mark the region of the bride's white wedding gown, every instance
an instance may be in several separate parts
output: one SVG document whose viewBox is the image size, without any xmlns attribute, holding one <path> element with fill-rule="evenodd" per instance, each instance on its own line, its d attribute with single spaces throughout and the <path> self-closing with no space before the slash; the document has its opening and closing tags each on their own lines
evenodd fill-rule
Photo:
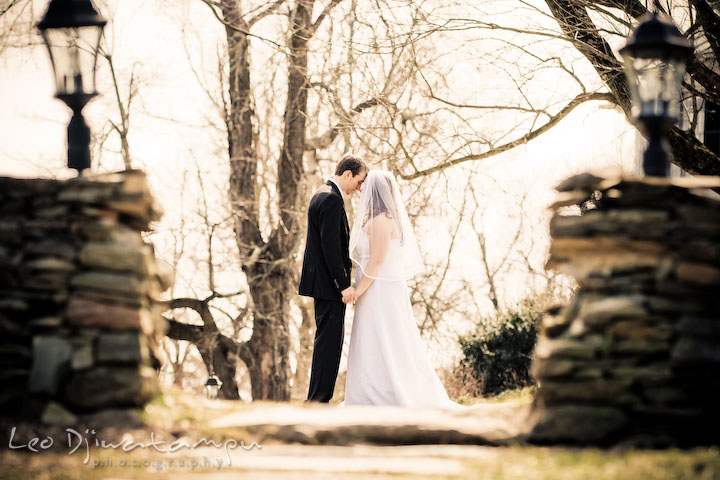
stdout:
<svg viewBox="0 0 720 480">
<path fill-rule="evenodd" d="M 414 318 L 405 279 L 392 281 L 376 279 L 356 303 L 349 348 L 345 400 L 344 405 L 392 405 L 408 407 L 429 407 L 452 408 L 460 406 L 450 400 L 431 363 Z M 387 259 L 378 275 L 379 278 L 403 278 L 399 258 L 399 239 L 392 239 Z M 369 239 L 364 233 L 359 240 L 356 251 L 358 264 L 358 283 L 369 260 Z"/>
</svg>

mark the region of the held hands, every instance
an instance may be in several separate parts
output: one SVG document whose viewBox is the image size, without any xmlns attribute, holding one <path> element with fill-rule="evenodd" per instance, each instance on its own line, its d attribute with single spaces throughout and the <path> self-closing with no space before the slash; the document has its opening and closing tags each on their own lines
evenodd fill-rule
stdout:
<svg viewBox="0 0 720 480">
<path fill-rule="evenodd" d="M 341 292 L 342 296 L 342 301 L 346 304 L 351 304 L 349 303 L 355 304 L 357 297 L 356 291 L 354 287 L 352 286 L 351 286 Z"/>
</svg>

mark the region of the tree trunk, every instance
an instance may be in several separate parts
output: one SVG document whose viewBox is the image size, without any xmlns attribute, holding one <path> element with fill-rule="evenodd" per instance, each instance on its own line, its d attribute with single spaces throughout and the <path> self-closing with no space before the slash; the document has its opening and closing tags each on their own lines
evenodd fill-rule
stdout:
<svg viewBox="0 0 720 480">
<path fill-rule="evenodd" d="M 256 309 L 253 327 L 253 333 L 248 345 L 253 361 L 248 367 L 252 388 L 253 401 L 264 399 L 279 401 L 290 401 L 290 389 L 289 385 L 290 375 L 289 361 L 290 339 L 288 325 L 290 300 L 288 282 L 281 274 L 271 274 L 256 282 L 250 287 L 256 302 Z"/>
<path fill-rule="evenodd" d="M 292 393 L 294 398 L 301 399 L 305 399 L 307 395 L 309 386 L 310 371 L 312 362 L 313 344 L 316 329 L 313 312 L 313 306 L 311 301 L 303 302 L 299 305 L 301 311 L 302 317 L 301 325 L 299 327 L 299 339 L 300 347 L 297 353 L 297 364 Z"/>
<path fill-rule="evenodd" d="M 214 372 L 222 383 L 219 393 L 219 398 L 225 399 L 236 400 L 240 398 L 237 384 L 235 380 L 236 364 L 236 358 L 222 342 L 219 342 L 213 353 L 212 360 Z"/>
<path fill-rule="evenodd" d="M 284 134 L 277 175 L 277 199 L 279 210 L 279 223 L 265 241 L 260 231 L 257 177 L 259 159 L 254 155 L 253 112 L 251 102 L 248 30 L 251 26 L 243 19 L 236 1 L 224 0 L 219 4 L 225 21 L 230 67 L 229 89 L 230 105 L 226 117 L 230 163 L 230 197 L 235 225 L 236 241 L 252 299 L 253 333 L 247 344 L 248 355 L 240 356 L 249 368 L 254 401 L 264 399 L 285 401 L 290 399 L 290 381 L 289 353 L 291 344 L 289 332 L 290 304 L 296 296 L 294 254 L 299 246 L 301 218 L 298 197 L 304 171 L 303 156 L 305 145 L 308 92 L 307 70 L 308 58 L 308 42 L 317 27 L 311 21 L 314 0 L 298 0 L 290 16 L 290 40 L 287 79 L 288 88 L 284 118 Z"/>
</svg>

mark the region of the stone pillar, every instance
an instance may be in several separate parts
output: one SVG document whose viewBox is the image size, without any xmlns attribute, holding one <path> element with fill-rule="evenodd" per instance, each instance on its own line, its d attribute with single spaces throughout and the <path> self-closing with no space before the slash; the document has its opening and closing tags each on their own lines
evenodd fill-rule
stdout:
<svg viewBox="0 0 720 480">
<path fill-rule="evenodd" d="M 574 442 L 586 444 L 606 444 L 620 441 L 640 445 L 692 444 L 717 441 L 720 382 L 720 201 L 708 188 L 720 189 L 720 177 L 637 179 L 607 173 L 603 175 L 583 174 L 570 178 L 558 186 L 559 196 L 550 227 L 552 243 L 547 267 L 573 276 L 580 287 L 569 305 L 550 310 L 543 319 L 532 370 L 540 384 L 534 404 L 537 421 L 530 440 L 541 442 Z M 581 215 L 562 215 L 563 207 L 580 203 L 593 197 L 597 206 Z"/>
<path fill-rule="evenodd" d="M 158 392 L 156 346 L 167 328 L 156 304 L 160 294 L 172 285 L 172 272 L 155 260 L 152 246 L 144 241 L 140 232 L 150 230 L 150 222 L 160 219 L 161 211 L 150 193 L 145 174 L 139 170 L 67 180 L 0 178 L 0 357 L 2 389 L 0 403 L 6 411 L 18 411 L 39 416 L 50 404 L 52 412 L 84 412 L 116 407 L 141 405 Z"/>
</svg>

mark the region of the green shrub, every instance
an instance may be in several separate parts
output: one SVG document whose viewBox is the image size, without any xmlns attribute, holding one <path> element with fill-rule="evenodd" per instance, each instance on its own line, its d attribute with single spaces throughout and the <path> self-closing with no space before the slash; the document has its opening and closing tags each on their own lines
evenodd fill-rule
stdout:
<svg viewBox="0 0 720 480">
<path fill-rule="evenodd" d="M 535 384 L 529 372 L 530 363 L 537 336 L 537 322 L 540 317 L 540 313 L 533 302 L 526 302 L 520 308 L 500 313 L 495 316 L 482 318 L 474 332 L 466 337 L 460 337 L 459 341 L 464 357 L 461 361 L 462 372 L 472 377 L 469 381 L 479 386 L 476 395 L 494 395 L 508 389 L 519 388 Z"/>
</svg>

